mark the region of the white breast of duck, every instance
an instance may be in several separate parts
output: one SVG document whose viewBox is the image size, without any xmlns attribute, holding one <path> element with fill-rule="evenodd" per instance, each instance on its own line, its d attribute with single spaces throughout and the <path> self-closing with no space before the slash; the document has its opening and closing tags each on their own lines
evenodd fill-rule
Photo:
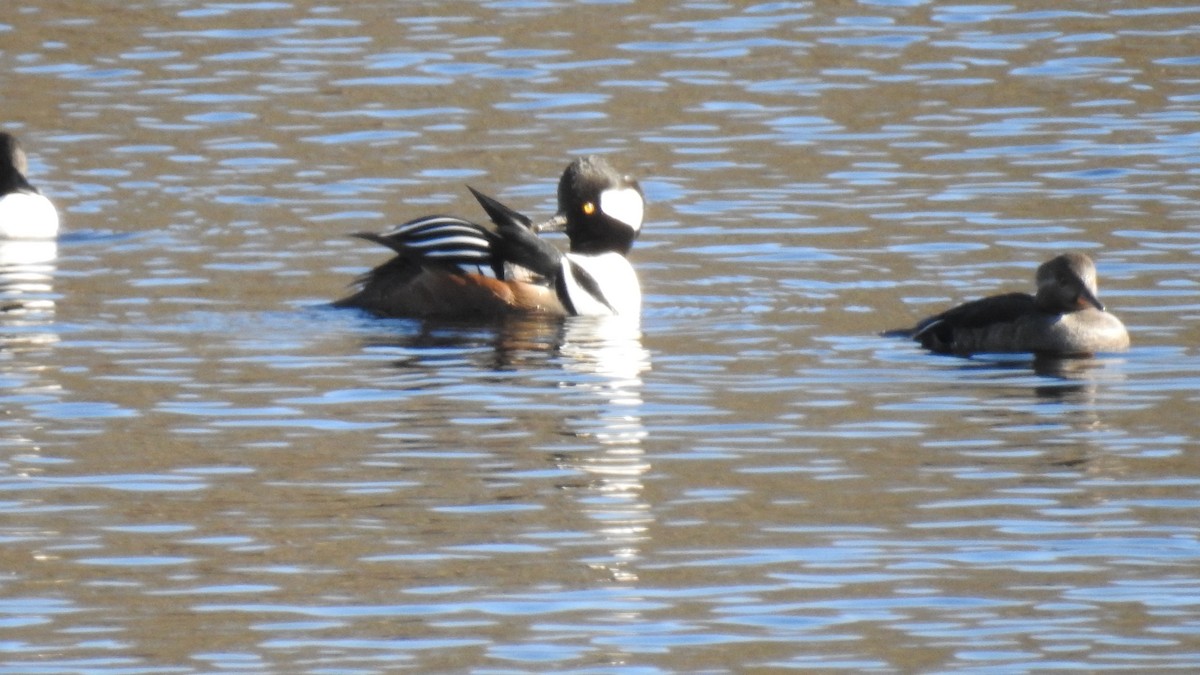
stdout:
<svg viewBox="0 0 1200 675">
<path fill-rule="evenodd" d="M 558 294 L 572 314 L 587 316 L 618 315 L 635 316 L 640 314 L 642 301 L 639 280 L 631 264 L 623 254 L 616 252 L 597 254 L 567 253 L 561 261 L 562 269 L 558 279 Z"/>
<path fill-rule="evenodd" d="M 57 212 L 50 200 L 37 192 L 17 191 L 0 197 L 0 238 L 13 239 L 42 239 L 56 237 L 59 227 L 59 220 Z"/>
<path fill-rule="evenodd" d="M 57 235 L 59 226 L 58 214 L 51 202 L 29 183 L 25 176 L 28 166 L 27 158 L 17 138 L 9 133 L 0 132 L 0 237 L 11 239 L 41 239 L 52 238 Z"/>
</svg>

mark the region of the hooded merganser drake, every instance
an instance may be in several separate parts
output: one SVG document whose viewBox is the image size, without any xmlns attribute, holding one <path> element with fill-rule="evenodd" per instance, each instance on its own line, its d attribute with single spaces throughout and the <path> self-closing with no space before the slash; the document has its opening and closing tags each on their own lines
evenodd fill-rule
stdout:
<svg viewBox="0 0 1200 675">
<path fill-rule="evenodd" d="M 557 187 L 558 214 L 536 227 L 529 218 L 468 186 L 495 226 L 490 227 L 452 216 L 426 216 L 377 233 L 359 233 L 354 236 L 384 245 L 397 255 L 361 276 L 357 292 L 333 304 L 340 307 L 355 307 L 383 316 L 494 316 L 520 312 L 535 312 L 556 315 L 638 315 L 642 304 L 638 278 L 626 257 L 642 226 L 645 199 L 637 181 L 618 172 L 602 157 L 590 156 L 575 160 L 565 170 Z M 566 231 L 570 250 L 564 253 L 536 234 L 545 231 Z"/>
<path fill-rule="evenodd" d="M 1080 253 L 1065 253 L 1039 266 L 1036 277 L 1037 294 L 1013 293 L 992 296 L 966 303 L 921 321 L 914 328 L 890 331 L 885 335 L 909 337 L 933 352 L 963 355 L 978 353 L 1025 352 L 1054 356 L 1066 356 L 1121 351 L 1128 348 L 1130 341 L 1126 328 L 1118 318 L 1107 312 L 1098 298 L 1095 265 L 1089 257 Z"/>
<path fill-rule="evenodd" d="M 0 131 L 0 238 L 13 239 L 43 239 L 56 237 L 59 226 L 58 214 L 52 203 L 27 181 L 25 175 L 28 169 L 26 156 L 18 140 L 10 134 Z"/>
</svg>

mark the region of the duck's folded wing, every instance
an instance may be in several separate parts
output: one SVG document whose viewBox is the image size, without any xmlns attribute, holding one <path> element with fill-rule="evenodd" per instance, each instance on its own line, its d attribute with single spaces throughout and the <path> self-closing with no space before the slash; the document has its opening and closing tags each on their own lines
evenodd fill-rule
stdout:
<svg viewBox="0 0 1200 675">
<path fill-rule="evenodd" d="M 498 278 L 503 278 L 504 267 L 501 257 L 497 255 L 494 247 L 498 239 L 496 234 L 483 226 L 460 218 L 439 215 L 425 217 L 410 221 L 379 233 L 364 232 L 355 234 L 359 238 L 378 243 L 392 249 L 403 259 L 423 263 L 432 263 L 459 268 L 462 272 L 487 274 Z"/>
<path fill-rule="evenodd" d="M 562 259 L 562 252 L 536 234 L 529 218 L 498 201 L 468 186 L 469 189 L 497 227 L 497 237 L 493 244 L 499 257 L 512 264 L 531 271 L 544 278 L 552 278 L 558 273 Z"/>
<path fill-rule="evenodd" d="M 964 330 L 982 328 L 993 324 L 1010 322 L 1022 316 L 1037 311 L 1034 296 L 1024 293 L 1009 293 L 980 299 L 962 304 L 940 314 L 929 317 L 919 322 L 909 336 L 919 341 L 937 334 L 940 340 L 949 342 L 952 338 L 951 333 L 956 330 Z"/>
</svg>

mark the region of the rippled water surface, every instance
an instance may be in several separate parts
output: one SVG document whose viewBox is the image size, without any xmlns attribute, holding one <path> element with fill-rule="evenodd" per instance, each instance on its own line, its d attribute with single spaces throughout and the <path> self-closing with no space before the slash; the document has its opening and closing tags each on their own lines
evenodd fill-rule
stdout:
<svg viewBox="0 0 1200 675">
<path fill-rule="evenodd" d="M 1200 194 L 1200 10 L 1175 3 L 689 2 L 124 2 L 13 0 L 0 18 L 0 125 L 24 139 L 34 180 L 61 208 L 65 232 L 56 244 L 3 246 L 0 369 L 0 673 L 744 672 L 773 670 L 879 672 L 1200 669 L 1200 394 Z M 530 319 L 484 325 L 376 319 L 326 306 L 386 252 L 346 236 L 433 211 L 480 217 L 465 182 L 539 217 L 552 212 L 556 177 L 572 156 L 598 151 L 640 178 L 652 204 L 634 256 L 647 295 L 642 325 Z M 937 357 L 875 333 L 994 290 L 1029 289 L 1036 264 L 1070 248 L 1097 259 L 1103 298 L 1134 335 L 1130 353 L 1069 362 Z"/>
</svg>

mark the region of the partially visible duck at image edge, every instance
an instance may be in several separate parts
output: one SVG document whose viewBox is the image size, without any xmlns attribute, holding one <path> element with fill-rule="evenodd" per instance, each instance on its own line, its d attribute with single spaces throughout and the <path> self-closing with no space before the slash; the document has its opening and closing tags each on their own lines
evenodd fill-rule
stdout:
<svg viewBox="0 0 1200 675">
<path fill-rule="evenodd" d="M 617 171 L 603 157 L 589 156 L 574 160 L 563 172 L 557 189 L 558 215 L 536 226 L 529 218 L 468 186 L 491 220 L 494 228 L 451 216 L 427 216 L 375 233 L 359 233 L 354 236 L 389 247 L 396 255 L 360 277 L 354 294 L 335 302 L 335 306 L 359 308 L 380 316 L 410 316 L 485 317 L 525 312 L 559 315 L 640 315 L 641 293 L 637 275 L 626 257 L 642 228 L 645 200 L 637 181 Z M 570 249 L 564 253 L 537 234 L 550 231 L 565 231 Z"/>
<path fill-rule="evenodd" d="M 933 352 L 960 355 L 1024 352 L 1050 356 L 1078 356 L 1127 350 L 1130 343 L 1128 332 L 1120 320 L 1106 311 L 1098 296 L 1096 273 L 1093 261 L 1087 255 L 1072 252 L 1060 255 L 1039 266 L 1036 276 L 1037 294 L 1010 293 L 988 297 L 966 303 L 920 321 L 915 327 L 884 332 L 886 336 L 911 338 Z"/>
<path fill-rule="evenodd" d="M 34 187 L 30 183 L 26 177 L 28 167 L 26 155 L 16 137 L 8 133 L 0 132 L 0 239 L 44 239 L 56 237 L 59 227 L 58 214 L 53 204 Z"/>
</svg>

